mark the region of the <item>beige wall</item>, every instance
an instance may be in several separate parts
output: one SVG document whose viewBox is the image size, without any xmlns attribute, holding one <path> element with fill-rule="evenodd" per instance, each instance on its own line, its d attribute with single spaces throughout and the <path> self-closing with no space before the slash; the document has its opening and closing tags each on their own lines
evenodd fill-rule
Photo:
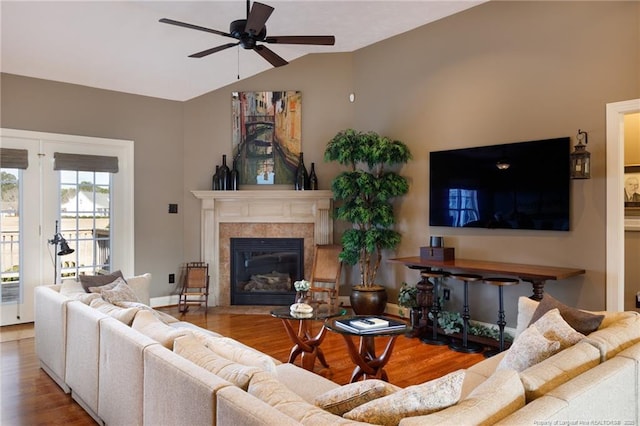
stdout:
<svg viewBox="0 0 640 426">
<path fill-rule="evenodd" d="M 605 103 L 640 98 L 640 58 L 627 52 L 640 52 L 640 2 L 491 2 L 353 53 L 311 55 L 184 103 L 177 103 L 13 76 L 2 75 L 2 127 L 130 139 L 136 140 L 136 270 L 154 273 L 153 297 L 170 293 L 165 274 L 174 271 L 181 262 L 200 258 L 199 204 L 189 191 L 209 188 L 213 169 L 231 149 L 230 91 L 240 90 L 301 90 L 303 98 L 303 149 L 306 162 L 316 162 L 321 188 L 326 189 L 339 167 L 321 161 L 326 141 L 345 127 L 374 130 L 408 143 L 415 159 L 401 170 L 411 179 L 411 192 L 398 203 L 399 225 L 405 237 L 395 256 L 416 255 L 431 234 L 445 235 L 447 245 L 454 246 L 459 257 L 578 267 L 588 270 L 586 275 L 547 285 L 550 292 L 565 302 L 589 309 L 604 309 L 605 237 Z M 497 231 L 428 227 L 428 155 L 432 150 L 563 136 L 575 137 L 578 127 L 588 132 L 593 161 L 592 179 L 572 182 L 572 228 L 571 232 Z M 474 318 L 490 322 L 496 321 L 495 289 L 480 285 L 472 287 Z M 418 274 L 397 265 L 387 265 L 380 279 L 388 284 L 392 302 L 402 281 L 415 282 Z M 506 290 L 507 321 L 514 326 L 516 297 L 532 293 L 527 283 Z M 166 214 L 168 202 L 180 202 L 180 215 Z M 346 99 L 351 91 L 357 93 L 353 105 Z M 460 288 L 454 286 L 453 299 L 460 299 Z"/>
<path fill-rule="evenodd" d="M 547 285 L 548 291 L 565 302 L 589 309 L 603 309 L 605 304 L 605 104 L 640 97 L 638 54 L 628 54 L 639 51 L 638 2 L 491 2 L 359 51 L 354 54 L 355 89 L 359 96 L 355 126 L 361 129 L 372 129 L 405 141 L 412 149 L 415 160 L 403 169 L 412 181 L 410 192 L 399 204 L 400 228 L 405 237 L 396 255 L 403 256 L 416 255 L 420 246 L 427 245 L 429 235 L 444 235 L 447 245 L 455 247 L 457 257 L 585 268 L 586 275 Z M 578 128 L 588 131 L 593 168 L 591 180 L 572 181 L 571 232 L 550 232 L 432 228 L 428 227 L 428 160 L 430 151 L 435 150 L 564 136 L 575 138 Z M 496 321 L 496 288 L 476 284 L 471 290 L 474 316 L 489 321 Z M 507 320 L 513 325 L 516 297 L 531 294 L 530 286 L 522 284 L 505 290 L 508 309 Z M 398 266 L 387 268 L 387 281 L 396 287 L 401 281 L 416 282 L 418 273 Z M 456 286 L 454 296 L 460 298 L 460 288 Z"/>
<path fill-rule="evenodd" d="M 24 77 L 1 74 L 1 106 L 0 127 L 36 131 L 130 140 L 134 140 L 135 170 L 135 273 L 152 272 L 153 278 L 152 297 L 168 294 L 174 287 L 168 283 L 168 273 L 178 273 L 178 268 L 183 259 L 183 213 L 168 215 L 168 203 L 181 203 L 183 195 L 183 136 L 182 103 Z"/>
</svg>

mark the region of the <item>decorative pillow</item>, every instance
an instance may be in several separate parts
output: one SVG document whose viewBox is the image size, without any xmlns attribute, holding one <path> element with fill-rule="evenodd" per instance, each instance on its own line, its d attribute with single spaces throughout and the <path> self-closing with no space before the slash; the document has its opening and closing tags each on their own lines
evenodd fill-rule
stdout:
<svg viewBox="0 0 640 426">
<path fill-rule="evenodd" d="M 112 283 L 106 284 L 102 286 L 93 287 L 89 287 L 89 292 L 101 295 L 103 291 L 107 290 L 111 290 L 115 288 L 119 283 L 121 281 L 116 281 L 122 279 L 120 278 L 115 279 Z"/>
<path fill-rule="evenodd" d="M 528 297 L 522 296 L 518 298 L 518 308 L 516 328 L 515 335 L 516 338 L 530 325 L 532 316 L 540 303 Z"/>
<path fill-rule="evenodd" d="M 116 305 L 116 302 L 121 302 L 125 301 L 130 302 L 139 302 L 139 301 L 132 289 L 128 285 L 122 278 L 118 278 L 113 282 L 117 285 L 112 289 L 105 289 L 101 291 L 102 298 L 111 303 Z"/>
<path fill-rule="evenodd" d="M 361 405 L 345 413 L 343 417 L 352 420 L 382 425 L 396 425 L 405 417 L 417 416 L 432 413 L 453 405 L 459 400 L 465 373 L 464 369 L 457 371 L 423 384 L 411 386 L 387 396 L 379 398 Z"/>
<path fill-rule="evenodd" d="M 76 296 L 78 293 L 82 293 L 86 294 L 87 293 L 80 282 L 71 279 L 63 280 L 60 286 L 60 294 L 65 296 L 72 297 Z"/>
<path fill-rule="evenodd" d="M 572 346 L 582 340 L 586 336 L 574 330 L 562 317 L 558 309 L 557 308 L 551 310 L 546 313 L 532 325 L 532 326 L 537 328 L 544 337 L 550 340 L 559 342 L 561 350 Z"/>
<path fill-rule="evenodd" d="M 124 278 L 122 272 L 119 270 L 107 275 L 79 275 L 79 279 L 82 286 L 85 290 L 85 292 L 90 293 L 89 287 L 99 287 L 114 282 L 116 278 Z"/>
<path fill-rule="evenodd" d="M 191 334 L 187 334 L 174 340 L 174 352 L 237 386 L 246 391 L 248 387 L 251 377 L 256 373 L 261 371 L 259 368 L 246 366 L 236 363 L 221 356 L 208 349 Z"/>
<path fill-rule="evenodd" d="M 127 277 L 125 280 L 134 292 L 141 303 L 148 305 L 150 305 L 149 288 L 150 288 L 152 275 L 149 273 L 144 273 L 144 274 L 131 277 Z"/>
<path fill-rule="evenodd" d="M 121 308 L 109 303 L 100 297 L 95 299 L 91 301 L 90 306 L 95 309 L 119 320 L 127 325 L 131 325 L 132 322 L 136 314 L 139 310 L 138 308 L 129 308 L 127 309 Z"/>
<path fill-rule="evenodd" d="M 442 425 L 493 425 L 521 408 L 525 405 L 524 389 L 518 373 L 513 370 L 506 369 L 497 371 L 470 393 L 468 397 L 460 401 L 455 405 L 422 418 L 406 419 L 402 424 L 413 425 L 435 424 Z"/>
<path fill-rule="evenodd" d="M 585 335 L 597 330 L 604 318 L 604 315 L 597 315 L 568 306 L 553 298 L 550 294 L 545 293 L 534 313 L 531 320 L 531 324 L 535 322 L 551 309 L 557 308 L 564 319 L 569 325 L 577 331 Z"/>
<path fill-rule="evenodd" d="M 144 303 L 127 301 L 120 301 L 113 304 L 119 307 L 126 308 L 137 308 L 141 310 L 145 310 L 153 313 L 154 316 L 166 324 L 170 324 L 175 323 L 180 321 L 172 316 L 168 314 L 154 309 Z M 99 297 L 101 295 L 96 295 Z"/>
<path fill-rule="evenodd" d="M 365 403 L 381 397 L 389 395 L 402 389 L 396 386 L 377 379 L 370 379 L 347 384 L 319 395 L 315 399 L 314 403 L 321 408 L 337 415 L 341 415 Z"/>
<path fill-rule="evenodd" d="M 136 330 L 158 342 L 167 348 L 172 349 L 176 338 L 190 334 L 187 330 L 170 327 L 154 316 L 153 312 L 146 310 L 140 310 L 136 314 L 131 327 Z"/>
<path fill-rule="evenodd" d="M 547 340 L 536 327 L 529 327 L 517 338 L 516 338 L 504 357 L 497 366 L 496 370 L 507 369 L 511 369 L 520 372 L 533 365 L 551 356 L 560 350 L 560 343 L 556 341 Z"/>
<path fill-rule="evenodd" d="M 80 293 L 70 296 L 73 300 L 77 300 L 87 305 L 90 305 L 93 300 L 96 299 L 101 298 L 101 295 L 96 293 L 85 293 L 83 289 L 83 291 L 80 295 Z"/>
</svg>

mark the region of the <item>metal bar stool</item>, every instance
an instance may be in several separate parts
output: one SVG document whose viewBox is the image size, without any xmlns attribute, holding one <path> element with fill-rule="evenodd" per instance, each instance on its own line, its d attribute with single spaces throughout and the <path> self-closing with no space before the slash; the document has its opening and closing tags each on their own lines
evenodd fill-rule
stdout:
<svg viewBox="0 0 640 426">
<path fill-rule="evenodd" d="M 468 334 L 470 315 L 468 296 L 468 282 L 476 282 L 482 280 L 482 276 L 473 274 L 466 274 L 462 273 L 460 274 L 453 274 L 449 276 L 456 280 L 463 281 L 464 287 L 463 316 L 462 314 L 463 322 L 462 338 L 461 342 L 457 341 L 454 341 L 449 344 L 449 348 L 457 352 L 468 353 L 479 353 L 484 350 L 484 346 L 477 343 L 468 341 Z"/>
<path fill-rule="evenodd" d="M 448 338 L 438 335 L 437 331 L 438 325 L 438 318 L 441 308 L 439 297 L 439 288 L 441 280 L 449 274 L 444 271 L 436 271 L 430 270 L 421 272 L 421 276 L 428 281 L 430 277 L 433 283 L 432 294 L 432 303 L 430 309 L 432 317 L 432 335 L 422 337 L 421 341 L 427 344 L 436 345 L 447 345 L 449 342 Z"/>
<path fill-rule="evenodd" d="M 492 278 L 485 278 L 483 282 L 493 285 L 498 286 L 499 292 L 499 312 L 497 324 L 499 328 L 499 348 L 496 350 L 491 350 L 484 353 L 485 357 L 490 357 L 504 351 L 504 329 L 506 325 L 504 309 L 503 294 L 503 287 L 505 286 L 519 284 L 519 279 L 514 278 L 494 277 Z"/>
</svg>

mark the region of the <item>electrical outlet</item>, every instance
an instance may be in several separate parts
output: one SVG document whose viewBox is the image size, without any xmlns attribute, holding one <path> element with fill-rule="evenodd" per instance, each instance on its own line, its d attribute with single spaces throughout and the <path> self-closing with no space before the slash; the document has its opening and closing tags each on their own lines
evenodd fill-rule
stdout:
<svg viewBox="0 0 640 426">
<path fill-rule="evenodd" d="M 178 204 L 169 204 L 168 212 L 172 214 L 177 214 L 178 212 Z"/>
<path fill-rule="evenodd" d="M 444 289 L 443 292 L 443 296 L 444 300 L 450 300 L 450 290 L 448 289 Z"/>
<path fill-rule="evenodd" d="M 172 274 L 169 274 L 168 278 L 168 282 L 171 284 L 175 283 L 175 274 L 171 273 Z"/>
</svg>

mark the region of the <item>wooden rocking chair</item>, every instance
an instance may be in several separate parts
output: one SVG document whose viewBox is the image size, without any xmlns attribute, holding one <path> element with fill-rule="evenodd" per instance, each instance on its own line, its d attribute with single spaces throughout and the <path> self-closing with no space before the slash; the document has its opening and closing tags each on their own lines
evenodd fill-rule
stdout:
<svg viewBox="0 0 640 426">
<path fill-rule="evenodd" d="M 342 264 L 338 257 L 342 249 L 341 245 L 334 244 L 330 245 L 316 245 L 315 248 L 313 264 L 310 280 L 310 289 L 313 300 L 320 303 L 330 303 L 336 307 L 339 290 L 342 267 Z"/>
<path fill-rule="evenodd" d="M 209 284 L 208 264 L 201 262 L 191 262 L 186 264 L 186 270 L 182 287 L 179 298 L 179 312 L 183 313 L 187 311 L 189 305 L 196 305 L 200 306 L 204 303 L 205 309 L 205 313 L 208 306 Z"/>
</svg>

